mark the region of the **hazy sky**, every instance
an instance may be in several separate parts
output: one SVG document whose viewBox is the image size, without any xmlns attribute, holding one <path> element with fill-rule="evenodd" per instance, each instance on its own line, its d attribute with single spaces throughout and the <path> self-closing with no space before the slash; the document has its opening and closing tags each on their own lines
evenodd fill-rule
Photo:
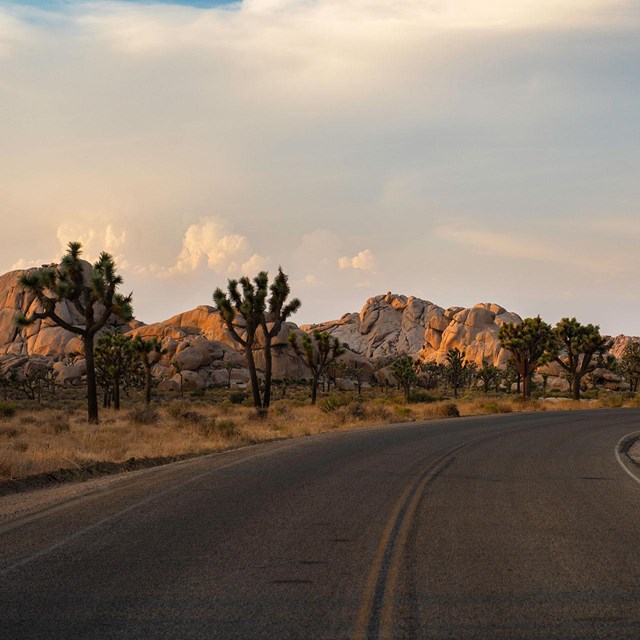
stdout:
<svg viewBox="0 0 640 640">
<path fill-rule="evenodd" d="M 296 322 L 323 321 L 360 308 L 367 297 L 388 291 L 420 296 L 447 307 L 493 300 L 525 316 L 539 313 L 551 323 L 568 314 L 599 325 L 608 333 L 640 334 L 640 214 L 640 4 L 635 0 L 252 0 L 238 3 L 196 1 L 176 3 L 40 0 L 9 2 L 0 3 L 0 271 L 56 260 L 69 240 L 81 239 L 91 259 L 103 248 L 116 255 L 140 320 L 153 321 L 210 301 L 213 289 L 232 277 L 282 265 L 303 305 Z"/>
</svg>

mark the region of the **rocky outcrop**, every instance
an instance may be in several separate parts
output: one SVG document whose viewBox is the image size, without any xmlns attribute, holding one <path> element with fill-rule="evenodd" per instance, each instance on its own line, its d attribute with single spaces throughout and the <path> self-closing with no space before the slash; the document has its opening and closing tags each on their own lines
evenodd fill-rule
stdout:
<svg viewBox="0 0 640 640">
<path fill-rule="evenodd" d="M 498 340 L 499 327 L 503 324 L 522 322 L 521 317 L 496 304 L 482 303 L 471 308 L 453 307 L 445 309 L 423 299 L 388 293 L 368 300 L 359 314 L 348 314 L 336 321 L 300 327 L 305 331 L 316 329 L 327 331 L 344 343 L 352 350 L 370 360 L 382 361 L 406 354 L 427 361 L 444 362 L 449 349 L 457 348 L 465 355 L 466 359 L 479 365 L 485 362 L 500 366 L 504 365 L 508 356 Z"/>
</svg>

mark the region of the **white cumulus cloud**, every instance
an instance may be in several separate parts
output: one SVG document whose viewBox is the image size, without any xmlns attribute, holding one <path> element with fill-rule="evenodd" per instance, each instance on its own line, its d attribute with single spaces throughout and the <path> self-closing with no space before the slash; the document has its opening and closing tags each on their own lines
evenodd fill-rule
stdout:
<svg viewBox="0 0 640 640">
<path fill-rule="evenodd" d="M 338 264 L 341 270 L 350 269 L 355 269 L 363 271 L 373 271 L 375 267 L 375 261 L 374 256 L 371 250 L 365 249 L 351 258 L 346 256 L 342 257 L 338 260 Z"/>
</svg>

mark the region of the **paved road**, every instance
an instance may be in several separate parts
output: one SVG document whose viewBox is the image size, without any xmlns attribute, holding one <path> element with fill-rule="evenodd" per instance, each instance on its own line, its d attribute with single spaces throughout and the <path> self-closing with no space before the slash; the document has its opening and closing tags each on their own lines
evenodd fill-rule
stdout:
<svg viewBox="0 0 640 640">
<path fill-rule="evenodd" d="M 459 419 L 341 433 L 264 445 L 152 470 L 45 512 L 0 525 L 0 637 L 4 639 L 184 638 L 363 639 L 376 638 L 465 639 L 640 638 L 640 485 L 618 464 L 613 450 L 621 436 L 640 429 L 640 410 L 611 410 Z"/>
</svg>

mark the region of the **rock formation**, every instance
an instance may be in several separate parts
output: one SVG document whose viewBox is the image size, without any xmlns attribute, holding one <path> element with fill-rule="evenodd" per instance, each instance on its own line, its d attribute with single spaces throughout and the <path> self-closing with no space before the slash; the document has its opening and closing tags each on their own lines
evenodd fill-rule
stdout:
<svg viewBox="0 0 640 640">
<path fill-rule="evenodd" d="M 349 313 L 334 321 L 298 327 L 293 323 L 286 323 L 273 342 L 275 379 L 308 377 L 309 372 L 288 343 L 289 332 L 327 331 L 349 348 L 340 360 L 363 370 L 365 382 L 374 382 L 374 369 L 384 367 L 397 356 L 406 354 L 430 362 L 444 363 L 449 349 L 458 348 L 467 360 L 480 366 L 484 362 L 504 367 L 508 356 L 497 336 L 502 324 L 521 322 L 521 317 L 496 304 L 482 303 L 469 308 L 453 307 L 445 309 L 429 301 L 409 296 L 388 293 L 368 299 L 360 313 Z M 202 305 L 161 322 L 147 325 L 137 321 L 117 329 L 129 335 L 158 339 L 168 352 L 154 368 L 154 375 L 161 380 L 161 388 L 172 390 L 180 388 L 195 389 L 211 386 L 225 386 L 231 378 L 232 386 L 244 387 L 249 378 L 244 355 L 232 338 L 214 307 Z M 34 359 L 51 363 L 57 374 L 57 382 L 68 384 L 80 381 L 86 372 L 81 341 L 75 336 L 45 319 L 19 331 L 13 320 L 19 312 L 28 314 L 37 309 L 38 303 L 32 294 L 22 291 L 17 280 L 25 271 L 14 271 L 0 276 L 0 366 L 4 372 L 13 367 L 23 367 Z M 552 364 L 543 371 L 549 374 L 549 388 L 564 388 L 566 382 L 561 368 Z M 82 321 L 67 303 L 60 305 L 59 313 L 72 324 Z M 632 338 L 620 336 L 614 340 L 612 353 L 618 357 Z M 256 360 L 259 370 L 264 365 L 262 352 L 257 344 Z M 601 372 L 607 384 L 616 384 L 609 372 Z"/>
</svg>

